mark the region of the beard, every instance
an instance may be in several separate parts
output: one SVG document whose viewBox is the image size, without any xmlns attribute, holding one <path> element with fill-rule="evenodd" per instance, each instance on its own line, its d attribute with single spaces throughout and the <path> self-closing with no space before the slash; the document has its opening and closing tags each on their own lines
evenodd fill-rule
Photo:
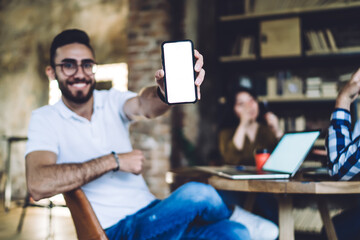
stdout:
<svg viewBox="0 0 360 240">
<path fill-rule="evenodd" d="M 63 81 L 58 81 L 59 88 L 63 96 L 63 97 L 72 102 L 79 104 L 85 103 L 86 102 L 92 97 L 94 89 L 95 89 L 96 81 L 89 80 L 85 79 L 76 79 L 70 84 L 80 83 L 82 83 L 91 84 L 90 88 L 87 94 L 85 96 L 82 91 L 77 91 L 75 94 L 75 95 L 68 89 L 67 85 L 71 83 L 69 83 L 69 80 Z M 55 75 L 56 79 L 58 79 L 57 75 L 56 77 Z"/>
</svg>

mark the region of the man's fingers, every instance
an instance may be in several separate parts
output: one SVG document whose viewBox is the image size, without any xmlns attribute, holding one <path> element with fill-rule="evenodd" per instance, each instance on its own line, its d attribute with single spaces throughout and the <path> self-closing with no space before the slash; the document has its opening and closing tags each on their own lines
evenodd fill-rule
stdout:
<svg viewBox="0 0 360 240">
<path fill-rule="evenodd" d="M 197 57 L 197 60 L 195 66 L 195 71 L 197 72 L 201 71 L 203 64 L 203 57 L 195 48 L 194 50 L 194 55 L 196 59 Z"/>
<path fill-rule="evenodd" d="M 197 95 L 199 101 L 201 98 L 201 96 L 200 87 L 197 87 Z"/>
<path fill-rule="evenodd" d="M 195 85 L 199 87 L 202 83 L 204 79 L 205 74 L 205 70 L 203 69 L 202 68 L 198 75 L 195 82 Z"/>
<path fill-rule="evenodd" d="M 155 79 L 156 81 L 161 80 L 164 76 L 164 70 L 162 69 L 160 69 L 156 71 L 155 75 Z"/>
</svg>

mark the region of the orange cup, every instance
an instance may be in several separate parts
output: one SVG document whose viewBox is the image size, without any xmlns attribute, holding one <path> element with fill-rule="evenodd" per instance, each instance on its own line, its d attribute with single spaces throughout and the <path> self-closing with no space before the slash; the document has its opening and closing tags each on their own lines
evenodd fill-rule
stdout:
<svg viewBox="0 0 360 240">
<path fill-rule="evenodd" d="M 257 170 L 262 170 L 262 168 L 265 163 L 270 156 L 270 152 L 266 149 L 258 149 L 260 150 L 256 150 L 255 155 L 255 161 Z"/>
</svg>

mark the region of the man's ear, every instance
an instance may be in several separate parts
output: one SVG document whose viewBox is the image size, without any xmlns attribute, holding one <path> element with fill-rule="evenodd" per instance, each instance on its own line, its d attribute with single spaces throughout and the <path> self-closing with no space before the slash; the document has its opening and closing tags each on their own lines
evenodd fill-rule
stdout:
<svg viewBox="0 0 360 240">
<path fill-rule="evenodd" d="M 55 77 L 55 73 L 54 69 L 50 66 L 47 66 L 45 70 L 45 72 L 49 79 L 53 80 L 57 79 Z"/>
</svg>

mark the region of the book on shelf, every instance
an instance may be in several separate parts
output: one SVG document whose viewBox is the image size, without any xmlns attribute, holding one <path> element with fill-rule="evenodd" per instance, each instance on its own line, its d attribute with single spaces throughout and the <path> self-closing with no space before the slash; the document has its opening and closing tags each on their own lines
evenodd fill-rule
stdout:
<svg viewBox="0 0 360 240">
<path fill-rule="evenodd" d="M 308 97 L 320 97 L 321 95 L 321 89 L 322 79 L 319 77 L 310 77 L 306 78 L 306 90 L 305 95 Z"/>
<path fill-rule="evenodd" d="M 239 43 L 241 39 L 241 36 L 237 35 L 232 46 L 231 51 L 231 55 L 238 55 L 240 52 L 240 45 Z"/>
<path fill-rule="evenodd" d="M 340 91 L 347 83 L 352 78 L 353 72 L 349 72 L 351 73 L 344 73 L 340 75 L 339 74 L 338 81 L 339 79 L 338 84 L 338 91 Z"/>
<path fill-rule="evenodd" d="M 279 126 L 284 132 L 303 131 L 306 129 L 306 121 L 305 116 L 301 115 L 300 116 L 292 117 L 288 117 L 280 118 L 279 121 Z"/>
<path fill-rule="evenodd" d="M 316 33 L 320 43 L 320 45 L 323 51 L 328 52 L 330 49 L 324 34 L 322 30 L 318 30 Z"/>
<path fill-rule="evenodd" d="M 283 96 L 283 91 L 284 85 L 286 78 L 286 72 L 282 71 L 278 72 L 278 73 L 276 77 L 277 79 L 277 95 L 281 96 L 282 94 Z"/>
<path fill-rule="evenodd" d="M 345 73 L 340 75 L 339 77 L 339 81 L 344 82 L 350 81 L 349 80 L 353 77 L 351 76 L 355 73 L 351 72 L 349 73 Z"/>
<path fill-rule="evenodd" d="M 308 31 L 305 33 L 306 37 L 306 38 L 308 42 L 309 48 L 310 46 L 310 50 L 315 51 L 319 51 L 320 49 L 320 43 L 316 37 L 314 36 L 314 32 L 312 31 Z"/>
<path fill-rule="evenodd" d="M 306 127 L 306 120 L 304 115 L 302 115 L 300 116 L 295 118 L 295 131 L 304 131 Z"/>
<path fill-rule="evenodd" d="M 243 37 L 241 40 L 241 50 L 240 55 L 245 57 L 250 55 L 253 54 L 253 50 L 251 49 L 253 44 L 252 45 L 253 40 L 252 37 Z"/>
<path fill-rule="evenodd" d="M 254 47 L 255 47 L 254 38 L 253 36 L 242 36 L 238 35 L 235 40 L 232 47 L 231 54 L 233 56 L 238 56 L 246 58 L 246 57 L 253 56 L 255 52 Z"/>
<path fill-rule="evenodd" d="M 307 41 L 309 45 L 310 51 L 308 51 L 308 54 L 314 53 L 324 53 L 337 52 L 338 50 L 334 37 L 330 29 L 326 28 L 327 29 L 321 29 L 316 31 L 314 30 L 310 30 L 305 32 L 305 34 Z"/>
<path fill-rule="evenodd" d="M 321 88 L 322 96 L 327 97 L 336 97 L 338 93 L 337 84 L 337 82 L 324 82 L 321 84 Z"/>
<path fill-rule="evenodd" d="M 339 50 L 338 49 L 333 35 L 330 29 L 325 29 L 326 35 L 329 42 L 330 48 L 331 50 L 335 52 Z"/>
<path fill-rule="evenodd" d="M 276 97 L 278 95 L 277 92 L 277 78 L 275 77 L 268 77 L 267 80 L 267 96 L 271 98 L 272 97 Z"/>
</svg>

